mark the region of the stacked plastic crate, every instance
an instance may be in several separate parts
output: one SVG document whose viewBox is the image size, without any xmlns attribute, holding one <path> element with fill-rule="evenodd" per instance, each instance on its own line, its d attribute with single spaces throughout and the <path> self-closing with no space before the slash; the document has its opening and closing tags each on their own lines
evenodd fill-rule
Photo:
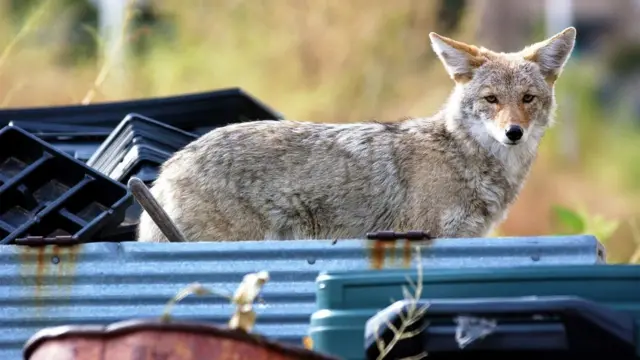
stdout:
<svg viewBox="0 0 640 360">
<path fill-rule="evenodd" d="M 0 132 L 0 242 L 4 244 L 37 239 L 68 238 L 67 242 L 110 241 L 129 241 L 135 238 L 135 228 L 141 210 L 125 186 L 130 177 L 135 176 L 150 184 L 156 179 L 160 165 L 174 153 L 209 130 L 235 122 L 264 119 L 283 119 L 281 115 L 240 89 L 226 89 L 202 93 L 161 98 L 78 106 L 0 110 L 0 126 L 6 125 Z"/>
</svg>

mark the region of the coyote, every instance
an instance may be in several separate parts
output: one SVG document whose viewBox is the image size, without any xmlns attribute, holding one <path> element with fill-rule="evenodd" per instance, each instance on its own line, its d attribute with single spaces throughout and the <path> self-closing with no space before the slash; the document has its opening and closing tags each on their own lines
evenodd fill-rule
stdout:
<svg viewBox="0 0 640 360">
<path fill-rule="evenodd" d="M 423 230 L 438 238 L 482 237 L 506 217 L 508 209 L 517 197 L 534 161 L 540 141 L 553 119 L 555 108 L 554 85 L 573 50 L 576 34 L 575 28 L 569 27 L 558 34 L 513 53 L 501 53 L 453 40 L 435 33 L 430 33 L 431 46 L 455 85 L 445 105 L 432 117 L 407 119 L 396 123 L 367 122 L 346 124 L 327 124 L 282 120 L 264 120 L 233 124 L 215 129 L 181 149 L 164 163 L 151 191 L 189 241 L 362 238 L 367 232 L 385 230 L 403 231 Z M 147 213 L 142 213 L 137 241 L 167 241 Z"/>
</svg>

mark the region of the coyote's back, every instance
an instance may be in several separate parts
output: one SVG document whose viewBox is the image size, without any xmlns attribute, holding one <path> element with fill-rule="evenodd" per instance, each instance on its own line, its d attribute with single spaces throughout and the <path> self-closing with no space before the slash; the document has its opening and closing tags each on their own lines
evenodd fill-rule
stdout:
<svg viewBox="0 0 640 360">
<path fill-rule="evenodd" d="M 438 237 L 468 237 L 483 236 L 505 216 L 510 205 L 515 201 L 535 158 L 539 142 L 551 122 L 555 105 L 553 86 L 573 48 L 575 29 L 570 28 L 553 37 L 516 53 L 502 54 L 465 44 L 431 33 L 432 46 L 456 85 L 448 101 L 441 111 L 429 118 L 410 119 L 396 123 L 319 124 L 288 121 L 258 121 L 231 125 L 211 131 L 176 153 L 165 163 L 151 191 L 189 241 L 274 239 L 345 238 L 362 237 L 366 232 L 382 230 L 425 230 Z M 167 241 L 145 211 L 141 217 L 138 237 L 139 241 Z"/>
<path fill-rule="evenodd" d="M 379 124 L 337 125 L 298 123 L 283 121 L 262 121 L 233 125 L 213 131 L 185 148 L 164 164 L 162 172 L 152 191 L 188 239 L 208 239 L 206 240 L 322 238 L 361 234 L 376 226 L 392 227 L 394 218 L 392 211 L 400 206 L 405 199 L 405 191 L 399 187 L 404 181 L 404 175 L 399 171 L 396 139 L 390 126 Z M 156 227 L 151 225 L 148 218 L 143 218 L 140 239 L 156 239 L 161 236 Z"/>
</svg>

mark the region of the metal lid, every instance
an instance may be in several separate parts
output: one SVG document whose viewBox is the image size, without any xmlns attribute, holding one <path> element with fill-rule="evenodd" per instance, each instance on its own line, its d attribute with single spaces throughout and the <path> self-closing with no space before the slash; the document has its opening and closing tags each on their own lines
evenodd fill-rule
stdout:
<svg viewBox="0 0 640 360">
<path fill-rule="evenodd" d="M 158 319 L 135 319 L 113 323 L 107 326 L 95 325 L 72 325 L 51 327 L 40 330 L 27 341 L 23 348 L 23 359 L 28 360 L 40 345 L 50 340 L 72 337 L 97 338 L 107 339 L 130 334 L 141 331 L 155 330 L 165 332 L 182 332 L 213 336 L 245 342 L 280 353 L 285 356 L 289 356 L 302 359 L 333 360 L 338 359 L 302 348 L 275 342 L 257 334 L 246 333 L 240 330 L 233 330 L 205 323 L 195 322 L 182 322 L 178 321 L 164 322 Z"/>
</svg>

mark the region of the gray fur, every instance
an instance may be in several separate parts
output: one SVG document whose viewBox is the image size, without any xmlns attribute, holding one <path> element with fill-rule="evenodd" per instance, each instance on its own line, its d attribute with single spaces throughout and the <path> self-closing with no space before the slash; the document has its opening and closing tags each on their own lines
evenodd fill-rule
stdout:
<svg viewBox="0 0 640 360">
<path fill-rule="evenodd" d="M 506 216 L 508 208 L 515 200 L 529 172 L 545 129 L 551 124 L 554 107 L 553 81 L 546 76 L 550 73 L 559 74 L 573 47 L 576 29 L 570 28 L 553 38 L 517 53 L 500 54 L 473 47 L 474 55 L 445 45 L 449 39 L 431 36 L 434 47 L 448 70 L 465 70 L 467 78 L 457 78 L 454 90 L 443 108 L 432 117 L 411 119 L 391 124 L 370 123 L 326 124 L 289 121 L 257 121 L 231 125 L 211 131 L 176 153 L 165 163 L 151 191 L 189 241 L 358 238 L 371 231 L 388 230 L 400 231 L 425 230 L 437 237 L 483 237 Z M 138 241 L 167 241 L 147 214 L 143 212 L 139 228 Z M 525 136 L 515 145 L 506 144 L 503 134 L 505 126 L 516 122 L 525 129 Z M 523 105 L 521 98 L 525 94 L 535 95 L 534 101 Z M 484 98 L 489 95 L 496 96 L 498 104 L 490 104 Z M 475 57 L 468 65 L 460 61 L 466 55 Z M 538 49 L 546 49 L 544 56 L 532 56 Z M 455 61 L 453 65 L 446 64 L 451 55 Z M 561 47 L 550 42 L 562 41 Z"/>
</svg>

